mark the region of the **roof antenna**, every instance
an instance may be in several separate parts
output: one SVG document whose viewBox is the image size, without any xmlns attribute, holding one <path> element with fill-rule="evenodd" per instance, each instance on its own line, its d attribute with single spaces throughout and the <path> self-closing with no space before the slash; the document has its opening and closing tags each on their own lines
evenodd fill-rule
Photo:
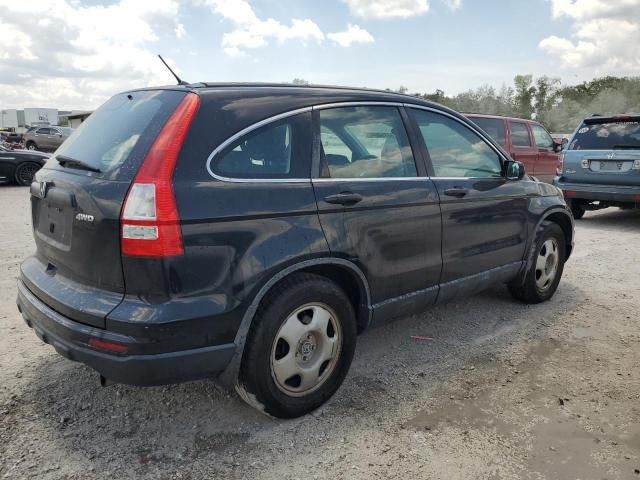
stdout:
<svg viewBox="0 0 640 480">
<path fill-rule="evenodd" d="M 177 81 L 179 86 L 180 85 L 188 85 L 189 83 L 180 79 L 178 76 L 171 68 L 163 58 L 160 54 L 156 55 L 159 57 L 162 62 L 175 78 Z"/>
</svg>

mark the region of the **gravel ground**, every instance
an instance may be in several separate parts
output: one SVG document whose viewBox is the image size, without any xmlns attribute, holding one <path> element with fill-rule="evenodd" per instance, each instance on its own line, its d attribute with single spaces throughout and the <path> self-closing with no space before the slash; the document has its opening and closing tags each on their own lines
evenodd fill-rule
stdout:
<svg viewBox="0 0 640 480">
<path fill-rule="evenodd" d="M 33 250 L 28 209 L 28 190 L 4 185 L 0 189 L 4 228 L 0 234 L 0 477 L 49 479 L 128 478 L 160 479 L 243 478 L 313 479 L 317 478 L 542 479 L 640 479 L 640 333 L 638 323 L 640 281 L 640 212 L 611 209 L 587 214 L 577 225 L 576 249 L 555 297 L 543 305 L 526 306 L 513 301 L 503 286 L 470 298 L 432 309 L 419 317 L 405 318 L 366 333 L 359 341 L 355 359 L 345 383 L 331 401 L 314 414 L 296 420 L 280 421 L 264 417 L 209 380 L 158 388 L 100 387 L 97 374 L 86 367 L 63 359 L 26 327 L 15 307 L 15 281 L 20 260 Z M 434 341 L 413 341 L 411 335 L 432 336 Z"/>
</svg>

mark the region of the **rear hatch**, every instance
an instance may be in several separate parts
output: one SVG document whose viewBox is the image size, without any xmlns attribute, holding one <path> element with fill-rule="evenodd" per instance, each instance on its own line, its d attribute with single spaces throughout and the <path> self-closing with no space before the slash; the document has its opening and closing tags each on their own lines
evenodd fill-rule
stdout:
<svg viewBox="0 0 640 480">
<path fill-rule="evenodd" d="M 570 183 L 578 183 L 625 186 L 640 186 L 640 116 L 618 116 L 614 117 L 592 117 L 585 120 L 575 133 L 569 144 L 564 156 L 563 180 Z"/>
<path fill-rule="evenodd" d="M 185 91 L 169 90 L 146 90 L 115 95 L 91 115 L 54 154 L 37 174 L 31 189 L 32 219 L 37 253 L 22 264 L 22 278 L 28 288 L 51 308 L 72 319 L 87 324 L 104 328 L 106 315 L 123 299 L 125 288 L 120 249 L 120 216 L 123 203 L 131 183 L 151 146 L 165 123 L 185 95 Z"/>
</svg>

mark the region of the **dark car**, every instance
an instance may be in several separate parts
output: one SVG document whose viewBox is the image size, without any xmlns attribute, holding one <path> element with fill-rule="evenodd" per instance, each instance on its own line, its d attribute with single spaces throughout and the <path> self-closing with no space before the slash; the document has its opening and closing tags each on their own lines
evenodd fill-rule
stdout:
<svg viewBox="0 0 640 480">
<path fill-rule="evenodd" d="M 0 145 L 0 181 L 7 181 L 14 182 L 20 185 L 30 185 L 36 172 L 43 166 L 49 157 L 49 155 L 43 153 L 24 150 L 15 150 Z"/>
<path fill-rule="evenodd" d="M 596 115 L 588 118 L 583 121 L 573 135 L 564 154 L 564 164 L 562 173 L 556 180 L 555 184 L 563 190 L 575 218 L 582 218 L 586 210 L 595 210 L 609 207 L 634 208 L 640 207 L 640 115 L 621 115 L 608 117 Z"/>
<path fill-rule="evenodd" d="M 552 183 L 555 176 L 560 173 L 562 143 L 555 140 L 542 124 L 533 120 L 492 115 L 472 114 L 464 114 L 484 130 L 508 152 L 512 158 L 523 163 L 528 173 L 547 183 Z"/>
<path fill-rule="evenodd" d="M 197 84 L 132 91 L 115 96 L 90 116 L 39 172 L 31 188 L 33 224 L 37 252 L 21 264 L 17 303 L 28 325 L 64 357 L 87 364 L 99 372 L 102 379 L 136 385 L 153 385 L 216 376 L 224 383 L 235 386 L 246 401 L 271 415 L 292 418 L 318 407 L 336 391 L 348 371 L 358 335 L 377 323 L 418 312 L 434 304 L 475 293 L 497 283 L 507 283 L 514 297 L 528 303 L 544 302 L 554 294 L 573 244 L 573 220 L 558 188 L 529 178 L 522 167 L 468 119 L 444 107 L 404 95 L 358 89 L 276 85 Z"/>
</svg>

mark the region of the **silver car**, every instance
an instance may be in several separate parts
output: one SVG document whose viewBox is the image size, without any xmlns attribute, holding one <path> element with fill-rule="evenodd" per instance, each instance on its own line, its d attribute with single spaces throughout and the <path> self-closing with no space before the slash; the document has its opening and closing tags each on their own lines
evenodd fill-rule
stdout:
<svg viewBox="0 0 640 480">
<path fill-rule="evenodd" d="M 25 135 L 24 141 L 25 143 L 25 147 L 29 150 L 54 151 L 70 136 L 74 129 L 68 127 L 48 126 L 43 126 L 41 127 L 31 128 Z"/>
</svg>

